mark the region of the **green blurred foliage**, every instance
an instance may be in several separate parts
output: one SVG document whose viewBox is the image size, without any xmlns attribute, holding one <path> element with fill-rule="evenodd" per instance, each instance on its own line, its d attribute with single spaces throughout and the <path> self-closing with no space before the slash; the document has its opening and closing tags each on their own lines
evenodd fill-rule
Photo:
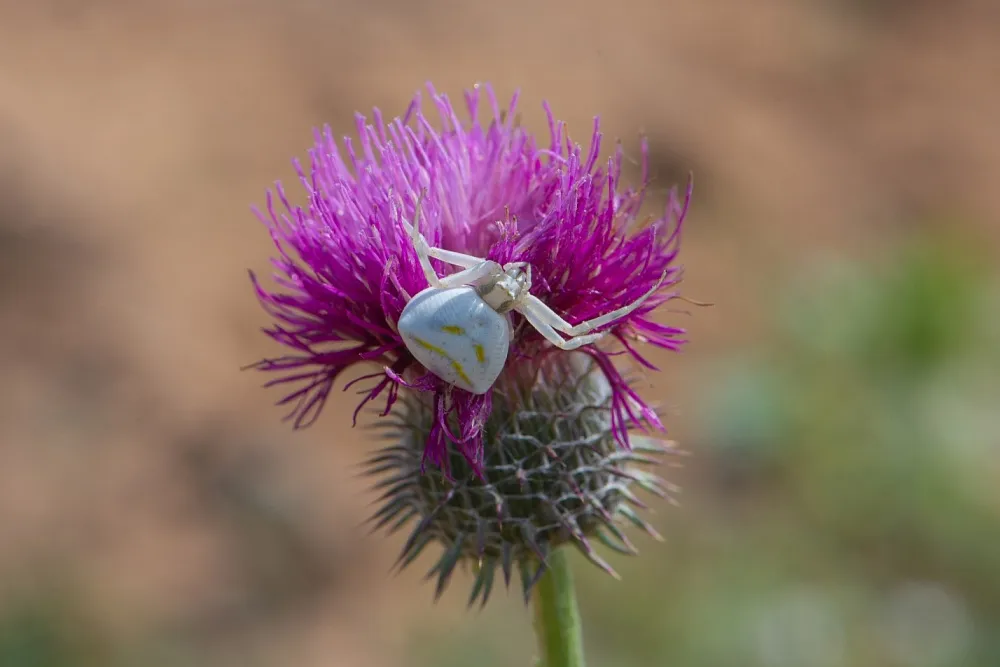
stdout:
<svg viewBox="0 0 1000 667">
<path fill-rule="evenodd" d="M 3 609 L 0 609 L 0 667 L 96 667 L 111 664 L 110 645 L 105 637 L 93 626 L 91 615 L 75 607 L 65 592 L 42 591 L 38 589 L 5 597 Z"/>
<path fill-rule="evenodd" d="M 614 649 L 602 652 L 608 665 L 889 665 L 933 667 L 1000 664 L 1000 514 L 994 482 L 1000 463 L 1000 390 L 996 277 L 975 249 L 941 238 L 915 242 L 890 261 L 869 267 L 848 263 L 813 268 L 790 291 L 777 314 L 776 335 L 746 357 L 729 360 L 706 401 L 697 456 L 706 458 L 706 488 L 695 490 L 696 504 L 671 515 L 673 545 L 662 558 L 641 559 L 613 598 L 591 608 L 590 623 Z M 658 598 L 648 595 L 649 582 L 655 580 Z"/>
</svg>

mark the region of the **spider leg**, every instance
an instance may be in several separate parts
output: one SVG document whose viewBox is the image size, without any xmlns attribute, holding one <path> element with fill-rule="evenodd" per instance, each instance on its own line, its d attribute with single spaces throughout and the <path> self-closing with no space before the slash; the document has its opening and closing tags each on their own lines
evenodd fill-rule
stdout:
<svg viewBox="0 0 1000 667">
<path fill-rule="evenodd" d="M 421 208 L 421 204 L 423 196 L 421 195 L 416 204 L 413 225 L 409 224 L 404 218 L 402 221 L 404 227 L 409 234 L 425 277 L 431 287 L 439 288 L 443 287 L 440 277 L 437 274 L 430 262 L 430 253 L 431 249 L 423 235 L 418 231 Z"/>
<path fill-rule="evenodd" d="M 550 342 L 557 347 L 563 350 L 572 350 L 596 342 L 605 336 L 607 332 L 578 336 L 568 339 L 562 338 L 552 325 L 546 319 L 544 311 L 539 312 L 534 302 L 521 304 L 517 309 L 524 316 L 528 323 Z M 536 299 L 537 303 L 541 305 L 541 302 Z M 542 308 L 546 308 L 543 303 Z"/>
<path fill-rule="evenodd" d="M 421 258 L 423 267 L 423 256 L 431 257 L 467 269 L 475 267 L 482 263 L 484 259 L 465 254 L 434 247 L 430 245 L 419 229 L 420 205 L 423 197 L 421 196 L 416 205 L 414 221 L 412 225 L 405 220 L 402 221 L 405 229 L 409 235 L 414 246 Z M 428 261 L 423 271 L 427 274 L 426 266 L 430 266 Z M 427 281 L 431 282 L 429 276 Z"/>
<path fill-rule="evenodd" d="M 438 248 L 428 246 L 428 253 L 430 256 L 450 264 L 469 269 L 477 266 L 485 261 L 484 259 L 465 254 Z"/>
<path fill-rule="evenodd" d="M 579 336 L 621 318 L 639 308 L 645 300 L 657 291 L 668 273 L 664 271 L 660 278 L 652 288 L 639 298 L 627 305 L 593 319 L 582 322 L 576 325 L 572 325 L 533 295 L 527 295 L 525 299 L 526 305 L 536 312 L 544 321 L 557 330 L 571 336 Z"/>
<path fill-rule="evenodd" d="M 417 229 L 416 225 L 419 219 L 419 207 L 412 226 L 403 221 L 409 233 L 418 256 L 424 274 L 430 286 L 437 288 L 446 288 L 475 283 L 489 276 L 503 274 L 503 269 L 495 262 L 429 246 L 425 238 Z M 431 257 L 462 267 L 464 270 L 444 277 L 438 276 L 430 262 Z"/>
<path fill-rule="evenodd" d="M 439 279 L 440 287 L 454 287 L 479 283 L 479 282 L 486 278 L 503 274 L 503 268 L 498 264 L 490 260 L 486 260 L 478 259 L 476 264 L 466 269 Z"/>
</svg>

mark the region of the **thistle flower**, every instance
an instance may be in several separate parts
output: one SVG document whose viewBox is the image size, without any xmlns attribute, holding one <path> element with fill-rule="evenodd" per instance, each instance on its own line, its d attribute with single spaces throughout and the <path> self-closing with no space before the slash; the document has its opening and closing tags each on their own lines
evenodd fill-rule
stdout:
<svg viewBox="0 0 1000 667">
<path fill-rule="evenodd" d="M 644 221 L 639 214 L 649 180 L 646 143 L 642 144 L 642 187 L 621 188 L 622 148 L 604 163 L 598 162 L 602 139 L 596 118 L 588 150 L 574 143 L 546 104 L 550 138 L 546 146 L 515 122 L 517 96 L 502 110 L 489 86 L 466 92 L 467 119 L 461 119 L 447 98 L 428 86 L 438 123 L 423 114 L 418 94 L 402 116 L 386 123 L 377 108 L 370 119 L 357 115 L 358 143 L 344 138 L 345 160 L 329 128 L 317 133 L 307 168 L 294 163 L 308 204 L 294 205 L 279 182 L 259 214 L 279 251 L 273 262 L 277 289 L 268 290 L 250 273 L 259 301 L 276 322 L 265 333 L 288 349 L 286 355 L 260 361 L 253 367 L 278 374 L 266 384 L 291 387 L 280 403 L 292 406 L 289 416 L 299 428 L 315 421 L 339 377 L 350 372 L 345 390 L 364 384 L 354 417 L 371 401 L 382 401 L 376 424 L 393 442 L 367 462 L 369 473 L 384 476 L 375 525 L 393 530 L 415 521 L 399 563 L 406 566 L 432 541 L 446 548 L 434 570 L 440 595 L 458 562 L 472 563 L 479 574 L 470 602 L 488 597 L 498 567 L 508 581 L 514 564 L 522 568 L 525 595 L 543 571 L 550 550 L 570 542 L 604 570 L 613 571 L 592 549 L 592 538 L 628 554 L 636 551 L 618 524 L 623 519 L 657 535 L 635 512 L 637 487 L 665 496 L 670 486 L 639 467 L 672 450 L 669 444 L 630 432 L 663 430 L 655 410 L 638 395 L 613 356 L 656 370 L 634 346 L 638 342 L 673 350 L 681 346 L 683 330 L 654 322 L 649 313 L 677 295 L 680 271 L 675 262 L 691 187 L 682 201 L 673 190 L 662 217 Z M 569 353 L 553 346 L 517 312 L 509 313 L 513 334 L 505 366 L 491 390 L 474 395 L 427 371 L 409 351 L 396 326 L 406 304 L 429 285 L 408 227 L 419 215 L 421 232 L 431 246 L 507 264 L 522 261 L 532 268 L 531 294 L 572 324 L 588 321 L 649 295 L 638 308 L 598 329 L 608 337 Z M 456 269 L 436 259 L 430 261 L 437 274 L 444 277 Z M 484 91 L 489 111 L 483 120 L 478 107 Z M 373 364 L 375 372 L 359 375 L 353 367 Z"/>
<path fill-rule="evenodd" d="M 465 94 L 469 120 L 462 122 L 446 96 L 428 87 L 442 127 L 438 129 L 420 109 L 420 97 L 416 95 L 403 116 L 386 123 L 376 108 L 371 121 L 358 114 L 359 147 L 345 137 L 346 162 L 328 126 L 316 135 L 307 171 L 297 160 L 294 164 L 309 201 L 306 207 L 293 205 L 279 182 L 266 198 L 266 212 L 256 211 L 269 230 L 280 255 L 273 260 L 279 290 L 269 291 L 250 273 L 259 301 L 276 322 L 265 333 L 290 350 L 283 356 L 259 361 L 254 368 L 279 374 L 266 384 L 295 386 L 279 403 L 293 406 L 288 416 L 298 428 L 314 422 L 343 372 L 366 363 L 382 367 L 376 372 L 351 378 L 344 390 L 368 381 L 354 419 L 367 402 L 384 397 L 383 415 L 388 415 L 404 386 L 434 394 L 435 413 L 454 417 L 460 432 L 448 434 L 441 418 L 432 425 L 423 453 L 427 460 L 446 466 L 449 440 L 477 470 L 483 455 L 483 427 L 490 413 L 491 396 L 468 394 L 423 371 L 403 342 L 395 326 L 409 298 L 428 286 L 403 221 L 413 221 L 419 200 L 423 233 L 433 245 L 505 263 L 524 261 L 533 267 L 533 294 L 571 323 L 585 321 L 633 302 L 665 277 L 658 290 L 637 310 L 605 327 L 634 360 L 656 371 L 634 346 L 637 341 L 677 350 L 683 330 L 651 321 L 649 312 L 677 295 L 672 289 L 681 276 L 675 260 L 690 191 L 682 203 L 672 191 L 664 216 L 644 224 L 638 217 L 648 179 L 647 145 L 642 146 L 643 188 L 619 191 L 623 153 L 621 146 L 603 167 L 597 163 L 602 140 L 596 118 L 588 152 L 570 141 L 564 124 L 556 121 L 547 103 L 550 144 L 539 148 L 533 135 L 515 124 L 517 94 L 502 112 L 491 89 L 484 86 L 492 117 L 484 124 L 479 118 L 480 86 Z M 612 362 L 613 351 L 597 345 L 581 349 L 596 362 L 611 387 L 611 430 L 620 446 L 628 448 L 630 427 L 663 429 L 656 414 L 631 387 Z M 507 368 L 541 356 L 551 345 L 514 315 L 515 332 Z M 439 275 L 448 273 L 447 264 L 432 260 Z"/>
</svg>

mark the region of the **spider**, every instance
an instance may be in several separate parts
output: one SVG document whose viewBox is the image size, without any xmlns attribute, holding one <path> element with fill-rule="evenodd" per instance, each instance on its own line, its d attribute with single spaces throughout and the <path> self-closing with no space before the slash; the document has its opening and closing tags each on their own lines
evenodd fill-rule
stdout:
<svg viewBox="0 0 1000 667">
<path fill-rule="evenodd" d="M 649 291 L 631 303 L 599 317 L 572 325 L 531 293 L 532 269 L 528 262 L 514 262 L 503 265 L 490 260 L 430 246 L 419 230 L 420 205 L 418 201 L 412 225 L 402 221 L 410 236 L 429 286 L 411 298 L 401 313 L 397 327 L 405 345 L 417 360 L 435 375 L 449 383 L 475 394 L 484 394 L 489 391 L 505 365 L 513 333 L 509 311 L 517 311 L 547 340 L 562 350 L 573 350 L 600 340 L 609 332 L 591 332 L 632 312 L 659 288 L 666 276 L 666 270 Z M 459 272 L 442 277 L 437 275 L 430 262 L 431 257 L 462 268 Z"/>
</svg>

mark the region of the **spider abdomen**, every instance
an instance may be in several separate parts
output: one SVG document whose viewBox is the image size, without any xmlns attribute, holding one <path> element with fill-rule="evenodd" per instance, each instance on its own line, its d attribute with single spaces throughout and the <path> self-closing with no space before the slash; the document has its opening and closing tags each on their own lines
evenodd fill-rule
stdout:
<svg viewBox="0 0 1000 667">
<path fill-rule="evenodd" d="M 484 394 L 491 388 L 505 365 L 510 343 L 510 332 L 508 320 L 484 301 L 473 287 L 462 286 L 451 288 L 427 288 L 413 297 L 403 310 L 397 324 L 398 330 L 405 344 L 414 357 L 431 372 L 449 383 L 476 394 Z"/>
</svg>

